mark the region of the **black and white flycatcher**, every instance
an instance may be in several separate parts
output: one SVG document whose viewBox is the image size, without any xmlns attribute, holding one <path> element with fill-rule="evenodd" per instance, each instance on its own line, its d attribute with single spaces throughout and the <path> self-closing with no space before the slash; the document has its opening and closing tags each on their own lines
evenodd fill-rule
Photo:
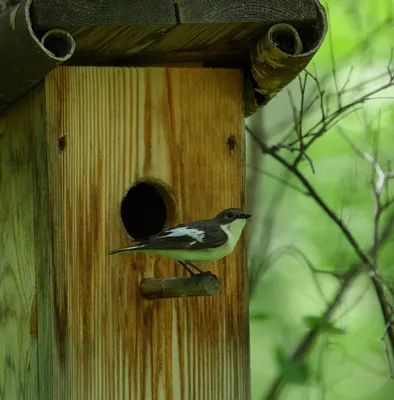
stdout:
<svg viewBox="0 0 394 400">
<path fill-rule="evenodd" d="M 252 215 L 244 213 L 241 209 L 235 208 L 230 208 L 220 212 L 214 219 L 195 221 L 190 223 L 177 225 L 150 237 L 136 241 L 129 247 L 113 250 L 109 253 L 112 254 L 128 251 L 154 253 L 170 257 L 176 260 L 192 275 L 194 274 L 189 267 L 192 267 L 200 273 L 205 273 L 199 268 L 192 263 L 198 263 L 215 261 L 229 255 L 234 249 L 240 237 L 246 221 Z"/>
</svg>

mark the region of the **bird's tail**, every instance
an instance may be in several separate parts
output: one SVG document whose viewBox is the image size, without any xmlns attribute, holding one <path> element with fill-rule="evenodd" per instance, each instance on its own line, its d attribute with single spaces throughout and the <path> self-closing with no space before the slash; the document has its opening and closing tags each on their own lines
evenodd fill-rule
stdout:
<svg viewBox="0 0 394 400">
<path fill-rule="evenodd" d="M 110 251 L 109 253 L 110 255 L 122 252 L 132 251 L 136 251 L 140 249 L 144 246 L 136 244 L 125 248 L 115 249 Z"/>
</svg>

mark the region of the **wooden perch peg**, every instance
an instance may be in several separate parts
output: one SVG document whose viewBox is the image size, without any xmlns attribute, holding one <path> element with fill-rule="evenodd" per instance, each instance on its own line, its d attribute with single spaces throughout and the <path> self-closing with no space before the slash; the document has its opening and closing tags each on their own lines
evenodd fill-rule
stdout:
<svg viewBox="0 0 394 400">
<path fill-rule="evenodd" d="M 221 289 L 221 280 L 209 271 L 203 274 L 194 275 L 190 277 L 153 278 L 146 278 L 141 281 L 140 288 L 142 296 L 147 299 L 169 298 L 184 297 L 207 296 L 213 296 L 218 294 Z"/>
</svg>

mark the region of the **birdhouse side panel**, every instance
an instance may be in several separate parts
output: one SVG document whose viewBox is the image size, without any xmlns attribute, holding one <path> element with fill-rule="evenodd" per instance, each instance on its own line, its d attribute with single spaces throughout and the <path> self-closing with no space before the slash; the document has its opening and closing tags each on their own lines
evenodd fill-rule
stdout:
<svg viewBox="0 0 394 400">
<path fill-rule="evenodd" d="M 30 98 L 27 94 L 0 115 L 0 399 L 39 399 L 38 386 L 37 341 L 36 274 L 34 258 L 35 250 L 34 227 L 34 163 L 33 140 L 30 127 Z"/>
</svg>

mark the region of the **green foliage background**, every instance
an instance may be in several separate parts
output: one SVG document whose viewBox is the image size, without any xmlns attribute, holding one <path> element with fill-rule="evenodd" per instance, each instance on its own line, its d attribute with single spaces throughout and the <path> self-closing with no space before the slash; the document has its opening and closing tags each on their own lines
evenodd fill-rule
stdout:
<svg viewBox="0 0 394 400">
<path fill-rule="evenodd" d="M 324 332 L 303 364 L 289 365 L 286 360 L 310 325 L 319 322 L 318 318 L 340 284 L 332 275 L 313 275 L 304 259 L 294 252 L 294 247 L 305 254 L 314 267 L 329 271 L 347 270 L 358 259 L 340 231 L 311 199 L 289 188 L 273 210 L 271 199 L 284 188 L 281 183 L 263 175 L 258 186 L 259 195 L 254 205 L 254 221 L 251 227 L 249 243 L 249 266 L 260 265 L 265 270 L 250 301 L 251 338 L 252 400 L 263 399 L 272 381 L 282 369 L 285 374 L 286 384 L 279 399 L 394 400 L 394 380 L 390 379 L 390 373 L 382 339 L 384 325 L 378 302 L 368 277 L 362 275 L 355 283 L 335 314 L 333 325 L 323 327 Z M 345 103 L 388 81 L 387 68 L 394 39 L 394 0 L 330 0 L 327 5 L 329 13 L 330 34 L 307 70 L 314 72 L 314 63 L 323 88 L 333 94 L 333 110 L 336 100 L 332 69 L 331 44 L 334 53 L 339 88 L 345 83 L 351 66 L 353 69 L 348 87 L 355 87 L 364 82 L 371 81 L 366 87 L 348 92 L 342 101 Z M 309 153 L 316 170 L 314 175 L 308 163 L 302 163 L 302 170 L 328 204 L 340 215 L 365 250 L 372 245 L 374 200 L 371 184 L 371 165 L 356 155 L 335 127 L 313 144 Z M 373 154 L 373 144 L 379 134 L 379 162 L 386 171 L 390 160 L 394 171 L 394 100 L 386 98 L 367 102 L 362 109 L 344 118 L 339 125 L 361 150 Z M 262 123 L 269 143 L 274 144 L 293 124 L 291 107 L 285 89 L 262 112 Z M 394 282 L 394 238 L 385 245 L 379 257 L 380 268 L 386 280 Z M 280 166 L 269 156 L 263 156 L 260 165 L 264 170 L 279 176 L 288 177 Z M 265 227 L 269 218 L 274 219 L 274 229 L 270 236 L 269 253 L 277 254 L 269 264 L 261 245 L 267 240 Z M 305 127 L 310 127 L 322 116 L 317 106 L 306 118 Z M 290 85 L 296 104 L 299 99 L 299 84 L 296 80 Z M 394 89 L 390 88 L 378 96 L 394 96 Z M 316 278 L 321 285 L 322 293 L 317 289 Z M 389 192 L 394 195 L 394 181 Z M 248 174 L 257 173 L 249 168 Z M 291 183 L 298 183 L 290 177 Z"/>
</svg>

